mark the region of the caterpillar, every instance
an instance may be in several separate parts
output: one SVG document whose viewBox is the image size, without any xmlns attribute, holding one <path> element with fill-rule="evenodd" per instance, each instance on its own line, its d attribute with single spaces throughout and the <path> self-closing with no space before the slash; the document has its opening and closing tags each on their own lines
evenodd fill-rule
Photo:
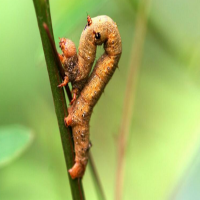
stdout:
<svg viewBox="0 0 200 200">
<path fill-rule="evenodd" d="M 73 98 L 70 104 L 72 105 L 75 100 L 77 95 L 79 95 L 80 92 L 84 86 L 87 80 L 93 64 L 95 59 L 96 51 L 96 45 L 91 42 L 93 42 L 93 38 L 92 29 L 85 29 L 88 27 L 92 24 L 92 20 L 89 15 L 88 17 L 87 15 L 87 24 L 84 29 L 84 30 L 81 35 L 79 45 L 79 52 L 77 56 L 77 54 L 75 44 L 70 40 L 65 38 L 61 38 L 59 44 L 60 47 L 63 53 L 58 55 L 65 71 L 65 76 L 64 81 L 57 87 L 62 87 L 66 85 L 69 81 L 70 82 L 72 83 L 72 88 Z"/>
<path fill-rule="evenodd" d="M 86 26 L 82 33 L 79 46 L 79 54 L 77 60 L 73 58 L 74 68 L 75 72 L 77 70 L 77 75 L 73 83 L 74 88 L 79 89 L 79 94 L 78 98 L 74 101 L 73 105 L 68 109 L 68 116 L 64 118 L 65 124 L 72 127 L 73 136 L 74 140 L 75 156 L 75 163 L 73 167 L 69 170 L 70 175 L 72 179 L 83 177 L 88 160 L 88 151 L 91 145 L 89 141 L 89 123 L 93 109 L 95 105 L 99 99 L 106 85 L 109 81 L 118 65 L 119 60 L 122 52 L 122 48 L 121 39 L 116 23 L 109 17 L 104 15 L 93 18 L 88 17 Z M 104 44 L 104 49 L 105 51 L 102 56 L 98 59 L 92 72 L 90 76 L 89 75 L 90 70 L 95 58 L 97 45 L 101 45 Z M 70 50 L 74 52 L 74 49 Z"/>
</svg>

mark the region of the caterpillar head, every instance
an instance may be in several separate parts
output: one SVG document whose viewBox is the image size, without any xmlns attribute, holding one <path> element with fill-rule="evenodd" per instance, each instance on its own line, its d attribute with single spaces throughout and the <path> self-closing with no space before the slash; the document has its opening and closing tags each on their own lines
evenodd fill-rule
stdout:
<svg viewBox="0 0 200 200">
<path fill-rule="evenodd" d="M 58 38 L 60 39 L 59 46 L 61 49 L 63 53 L 63 57 L 64 56 L 67 58 L 74 56 L 76 53 L 76 49 L 75 45 L 71 40 L 64 38 Z"/>
<path fill-rule="evenodd" d="M 69 82 L 71 82 L 75 80 L 77 76 L 78 70 L 77 62 L 78 62 L 76 49 L 75 45 L 71 40 L 64 38 L 58 38 L 60 39 L 59 46 L 61 49 L 63 53 L 62 55 L 58 54 L 61 62 L 63 66 L 63 68 L 65 72 L 65 74 L 68 78 Z"/>
</svg>

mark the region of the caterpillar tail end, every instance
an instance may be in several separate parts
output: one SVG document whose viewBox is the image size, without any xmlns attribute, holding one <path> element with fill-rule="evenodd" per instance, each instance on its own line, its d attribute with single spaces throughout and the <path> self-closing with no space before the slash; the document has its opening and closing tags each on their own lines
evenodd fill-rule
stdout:
<svg viewBox="0 0 200 200">
<path fill-rule="evenodd" d="M 68 171 L 72 179 L 81 178 L 82 178 L 82 177 L 84 174 L 85 170 L 85 166 L 80 162 L 76 162 L 73 167 L 69 170 Z"/>
</svg>

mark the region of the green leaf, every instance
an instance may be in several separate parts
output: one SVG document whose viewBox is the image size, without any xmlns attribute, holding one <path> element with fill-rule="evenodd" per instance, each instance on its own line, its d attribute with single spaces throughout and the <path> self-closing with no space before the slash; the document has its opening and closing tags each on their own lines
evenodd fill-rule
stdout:
<svg viewBox="0 0 200 200">
<path fill-rule="evenodd" d="M 22 154 L 30 145 L 33 140 L 33 134 L 31 130 L 25 127 L 18 125 L 11 125 L 13 126 L 1 127 L 0 130 L 0 145 L 1 149 L 0 154 L 0 167 L 2 167 L 8 164 L 14 160 Z"/>
</svg>

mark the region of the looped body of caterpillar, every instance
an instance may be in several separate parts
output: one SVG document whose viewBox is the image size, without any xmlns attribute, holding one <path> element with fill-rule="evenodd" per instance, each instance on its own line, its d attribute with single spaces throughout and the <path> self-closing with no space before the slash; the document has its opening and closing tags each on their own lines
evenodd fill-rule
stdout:
<svg viewBox="0 0 200 200">
<path fill-rule="evenodd" d="M 75 44 L 70 40 L 69 39 L 61 38 L 60 41 L 59 45 L 63 53 L 62 55 L 58 53 L 61 62 L 63 65 L 65 72 L 65 76 L 66 74 L 64 81 L 58 86 L 61 87 L 65 85 L 69 82 L 73 83 L 72 84 L 72 88 L 73 98 L 71 102 L 71 105 L 75 100 L 77 95 L 79 95 L 87 80 L 93 64 L 95 59 L 96 51 L 96 45 L 92 44 L 93 38 L 92 29 L 88 29 L 92 24 L 92 20 L 89 15 L 87 18 L 87 24 L 85 27 L 84 31 L 82 32 L 79 44 L 79 51 L 78 56 L 77 56 Z"/>
<path fill-rule="evenodd" d="M 88 23 L 82 33 L 79 46 L 79 50 L 78 59 L 76 56 L 76 52 L 73 54 L 67 53 L 73 56 L 64 59 L 70 59 L 71 65 L 65 60 L 66 72 L 69 81 L 72 81 L 73 89 L 78 91 L 79 96 L 74 102 L 72 106 L 68 109 L 69 113 L 68 117 L 64 119 L 67 126 L 72 126 L 76 158 L 75 156 L 75 163 L 73 167 L 68 171 L 73 179 L 83 176 L 87 163 L 88 159 L 88 151 L 90 147 L 89 136 L 89 123 L 92 111 L 95 105 L 103 92 L 106 85 L 109 81 L 118 65 L 122 50 L 121 39 L 116 23 L 108 16 L 99 16 L 94 18 L 87 18 Z M 91 68 L 95 58 L 97 45 L 102 45 L 100 44 L 104 44 L 104 48 L 105 52 L 98 60 L 95 65 L 94 69 L 89 77 L 89 75 Z M 71 68 L 69 66 L 73 66 L 73 70 L 70 71 Z M 75 50 L 73 47 L 71 51 Z"/>
</svg>

